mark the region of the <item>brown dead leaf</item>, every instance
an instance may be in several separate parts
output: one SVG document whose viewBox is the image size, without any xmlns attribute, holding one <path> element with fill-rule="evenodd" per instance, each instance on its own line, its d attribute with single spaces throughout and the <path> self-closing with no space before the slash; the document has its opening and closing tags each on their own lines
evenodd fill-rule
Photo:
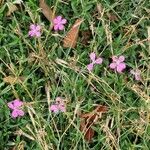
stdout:
<svg viewBox="0 0 150 150">
<path fill-rule="evenodd" d="M 6 16 L 9 16 L 17 10 L 18 10 L 17 6 L 14 4 L 10 2 L 7 3 L 8 9 L 8 13 L 7 11 Z"/>
<path fill-rule="evenodd" d="M 91 30 L 84 30 L 86 31 L 81 31 L 81 43 L 86 46 L 88 43 L 92 35 Z"/>
<path fill-rule="evenodd" d="M 20 76 L 21 77 L 6 76 L 8 77 L 4 77 L 3 80 L 5 82 L 10 84 L 14 84 L 19 83 L 25 80 L 25 78 Z"/>
<path fill-rule="evenodd" d="M 63 40 L 63 45 L 65 48 L 69 47 L 70 48 L 74 48 L 76 46 L 77 42 L 78 35 L 79 31 L 79 28 L 81 24 L 83 21 L 83 19 L 77 19 L 75 23 L 70 30 L 66 35 L 64 39 Z"/>
<path fill-rule="evenodd" d="M 118 19 L 116 15 L 112 13 L 107 13 L 107 15 L 110 21 L 118 21 Z"/>
<path fill-rule="evenodd" d="M 103 112 L 104 113 L 108 111 L 108 108 L 106 106 L 98 105 L 93 111 L 89 113 L 81 114 L 80 117 L 82 120 L 80 124 L 80 132 L 81 130 L 84 134 L 84 137 L 86 141 L 90 142 L 91 141 L 93 137 L 95 132 L 94 131 L 91 127 L 92 125 L 96 123 L 99 118 L 101 118 Z"/>
<path fill-rule="evenodd" d="M 95 133 L 95 132 L 92 128 L 87 126 L 85 122 L 85 120 L 83 120 L 80 124 L 80 130 L 85 133 L 84 137 L 86 141 L 90 142 L 93 137 Z"/>
<path fill-rule="evenodd" d="M 39 0 L 39 4 L 41 9 L 42 7 L 42 12 L 47 19 L 48 20 L 52 23 L 55 16 L 54 13 L 50 7 L 46 4 L 45 0 Z"/>
</svg>

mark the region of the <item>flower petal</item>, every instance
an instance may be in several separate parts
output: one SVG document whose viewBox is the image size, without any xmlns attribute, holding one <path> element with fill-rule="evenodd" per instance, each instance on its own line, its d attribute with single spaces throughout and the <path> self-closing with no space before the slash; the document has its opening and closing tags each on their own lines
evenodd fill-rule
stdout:
<svg viewBox="0 0 150 150">
<path fill-rule="evenodd" d="M 120 55 L 118 59 L 119 61 L 120 62 L 124 62 L 125 58 L 125 57 L 121 55 L 121 57 Z"/>
<path fill-rule="evenodd" d="M 135 71 L 133 70 L 134 69 L 130 70 L 130 73 L 133 75 L 135 75 Z"/>
<path fill-rule="evenodd" d="M 56 104 L 59 105 L 59 104 L 64 105 L 64 102 L 62 98 L 61 97 L 57 97 L 56 100 Z"/>
<path fill-rule="evenodd" d="M 118 57 L 116 56 L 112 56 L 113 63 L 114 61 L 115 63 L 118 59 Z"/>
<path fill-rule="evenodd" d="M 31 31 L 32 30 L 36 29 L 36 25 L 35 24 L 31 24 L 30 27 Z"/>
<path fill-rule="evenodd" d="M 112 63 L 108 66 L 112 69 L 114 69 L 118 66 L 117 65 L 116 63 Z"/>
<path fill-rule="evenodd" d="M 96 54 L 93 52 L 89 55 L 90 57 L 90 59 L 94 62 L 96 58 Z"/>
<path fill-rule="evenodd" d="M 15 109 L 14 104 L 13 106 L 13 102 L 10 102 L 8 103 L 7 104 L 10 109 Z"/>
<path fill-rule="evenodd" d="M 139 81 L 140 79 L 141 81 L 141 77 L 140 74 L 135 74 L 135 80 Z"/>
<path fill-rule="evenodd" d="M 67 20 L 66 19 L 62 19 L 61 22 L 61 24 L 66 24 L 67 22 Z"/>
<path fill-rule="evenodd" d="M 50 106 L 50 111 L 55 112 L 55 113 L 59 112 L 58 105 L 53 104 L 53 105 Z"/>
<path fill-rule="evenodd" d="M 117 72 L 120 73 L 126 68 L 126 64 L 124 63 L 120 63 L 117 67 Z"/>
<path fill-rule="evenodd" d="M 96 64 L 101 64 L 103 61 L 103 59 L 101 58 L 97 58 L 95 61 Z"/>
<path fill-rule="evenodd" d="M 11 114 L 12 118 L 14 118 L 18 117 L 18 114 L 16 109 L 14 110 L 13 110 Z"/>
<path fill-rule="evenodd" d="M 62 19 L 62 16 L 57 16 L 56 18 L 58 22 L 56 23 L 60 23 Z"/>
<path fill-rule="evenodd" d="M 94 70 L 93 69 L 93 65 L 94 67 L 93 63 L 91 63 L 87 65 L 87 69 L 90 71 Z"/>
<path fill-rule="evenodd" d="M 56 17 L 53 21 L 54 24 L 58 24 L 59 22 Z"/>
<path fill-rule="evenodd" d="M 64 105 L 59 105 L 59 110 L 62 112 L 66 112 L 66 109 Z"/>
<path fill-rule="evenodd" d="M 22 106 L 23 104 L 23 102 L 18 99 L 17 99 L 13 101 L 14 105 L 14 107 L 16 107 L 17 108 Z"/>
<path fill-rule="evenodd" d="M 59 28 L 58 26 L 59 30 L 63 30 L 64 29 L 64 25 L 60 24 L 59 23 Z"/>
<path fill-rule="evenodd" d="M 40 37 L 41 35 L 41 33 L 39 32 L 37 32 L 35 33 L 36 37 Z"/>
<path fill-rule="evenodd" d="M 59 25 L 54 25 L 54 29 L 56 32 L 59 28 Z"/>
<path fill-rule="evenodd" d="M 38 24 L 35 29 L 37 31 L 39 31 L 41 28 L 40 24 L 39 26 Z"/>
<path fill-rule="evenodd" d="M 20 116 L 24 116 L 24 114 L 25 114 L 23 110 L 18 109 L 16 110 L 19 117 Z"/>
<path fill-rule="evenodd" d="M 29 31 L 28 34 L 29 36 L 33 37 L 35 33 L 33 31 Z"/>
</svg>

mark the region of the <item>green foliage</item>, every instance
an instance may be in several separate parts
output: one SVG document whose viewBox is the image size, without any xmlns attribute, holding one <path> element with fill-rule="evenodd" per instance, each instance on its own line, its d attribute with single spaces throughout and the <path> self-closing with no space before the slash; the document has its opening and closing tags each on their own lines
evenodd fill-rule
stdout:
<svg viewBox="0 0 150 150">
<path fill-rule="evenodd" d="M 82 150 L 113 149 L 130 150 L 128 149 L 148 150 L 150 146 L 149 140 L 150 132 L 149 102 L 145 103 L 149 97 L 149 81 L 150 75 L 149 60 L 149 53 L 147 28 L 149 24 L 150 3 L 146 0 L 141 1 L 137 0 L 112 1 L 102 0 L 101 3 L 104 13 L 102 17 L 98 13 L 96 7 L 99 2 L 95 0 L 90 1 L 86 0 L 50 1 L 46 3 L 56 8 L 56 13 L 61 15 L 67 19 L 67 24 L 64 31 L 59 32 L 59 35 L 49 30 L 49 23 L 41 13 L 37 1 L 30 0 L 26 0 L 18 10 L 8 17 L 6 15 L 8 9 L 5 2 L 0 8 L 0 90 L 0 149 L 9 149 L 23 147 L 29 150 L 53 149 L 68 150 Z M 84 136 L 80 129 L 80 117 L 75 113 L 84 112 L 89 112 L 93 109 L 95 104 L 105 105 L 109 108 L 108 112 L 97 121 L 96 125 L 92 127 L 96 133 L 90 144 L 84 140 Z M 62 48 L 62 39 L 78 17 L 84 19 L 79 32 L 91 29 L 93 33 L 86 46 L 82 44 L 81 37 L 79 35 L 77 46 L 73 49 Z M 23 118 L 13 119 L 10 116 L 10 112 L 6 103 L 18 97 L 25 102 L 25 110 L 26 114 Z M 63 114 L 53 114 L 48 111 L 48 92 L 50 96 L 51 105 L 57 96 L 66 97 L 67 112 Z M 123 54 L 126 58 L 127 70 L 122 74 L 118 74 L 109 69 L 110 58 L 114 55 L 120 55 Z M 89 62 L 89 54 L 94 51 L 105 60 L 103 64 L 95 67 L 92 73 L 87 72 L 86 66 Z M 42 24 L 42 35 L 40 39 L 36 39 L 28 37 L 29 25 L 33 23 Z M 12 85 L 4 82 L 3 78 L 9 75 L 26 77 L 23 82 Z M 129 72 L 131 68 L 138 68 L 141 70 L 143 79 L 142 83 L 133 80 Z M 57 59 L 61 60 L 67 63 L 58 63 Z M 47 93 L 45 89 L 48 85 L 49 89 Z M 113 16 L 118 18 L 113 20 Z M 141 95 L 144 93 L 148 97 Z M 30 56 L 34 53 L 34 57 Z M 137 87 L 133 87 L 136 83 Z"/>
</svg>

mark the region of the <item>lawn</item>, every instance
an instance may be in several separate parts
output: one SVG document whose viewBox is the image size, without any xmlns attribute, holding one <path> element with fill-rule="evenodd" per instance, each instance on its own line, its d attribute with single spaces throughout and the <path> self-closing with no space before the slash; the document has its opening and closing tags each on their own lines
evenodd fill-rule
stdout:
<svg viewBox="0 0 150 150">
<path fill-rule="evenodd" d="M 44 2 L 43 0 L 0 0 L 0 150 L 101 150 L 150 150 L 150 0 L 48 0 Z"/>
</svg>

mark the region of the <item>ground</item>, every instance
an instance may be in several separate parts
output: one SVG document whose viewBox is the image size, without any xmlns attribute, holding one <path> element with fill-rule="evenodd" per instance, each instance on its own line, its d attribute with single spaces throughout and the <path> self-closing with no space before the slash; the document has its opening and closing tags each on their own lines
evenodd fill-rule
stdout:
<svg viewBox="0 0 150 150">
<path fill-rule="evenodd" d="M 35 0 L 17 1 L 22 4 L 15 4 L 14 0 L 0 0 L 0 84 L 0 150 L 12 149 L 43 150 L 53 149 L 62 150 L 109 150 L 114 149 L 119 150 L 149 150 L 150 144 L 150 60 L 150 5 L 149 0 L 90 0 L 65 0 L 47 1 L 47 5 L 52 8 L 57 16 L 61 16 L 67 20 L 64 30 L 60 31 L 55 31 L 50 27 L 50 23 L 44 15 L 38 1 Z M 83 18 L 79 31 L 79 35 L 77 39 L 77 43 L 74 48 L 65 48 L 63 45 L 63 39 L 78 18 Z M 11 116 L 12 111 L 8 106 L 8 102 L 19 98 L 23 103 L 24 116 L 15 118 Z M 112 56 L 121 56 L 125 56 L 126 67 L 121 74 L 109 67 L 112 62 Z M 86 139 L 86 131 L 81 128 L 83 121 L 89 122 L 82 115 L 93 111 L 96 109 L 94 118 L 88 125 L 92 133 L 90 139 Z M 52 104 L 55 104 L 56 97 L 60 97 L 64 100 L 66 111 L 64 112 L 54 113 L 49 109 Z M 87 66 L 90 62 L 89 54 L 93 52 L 104 61 L 100 64 L 95 64 L 92 71 L 87 70 Z M 30 37 L 28 33 L 31 24 L 37 24 L 41 26 L 41 37 Z M 138 69 L 140 72 L 141 79 L 137 81 L 134 76 L 129 70 Z M 103 114 L 102 110 L 97 112 L 96 106 L 108 108 Z M 11 7 L 15 5 L 15 10 Z"/>
</svg>

